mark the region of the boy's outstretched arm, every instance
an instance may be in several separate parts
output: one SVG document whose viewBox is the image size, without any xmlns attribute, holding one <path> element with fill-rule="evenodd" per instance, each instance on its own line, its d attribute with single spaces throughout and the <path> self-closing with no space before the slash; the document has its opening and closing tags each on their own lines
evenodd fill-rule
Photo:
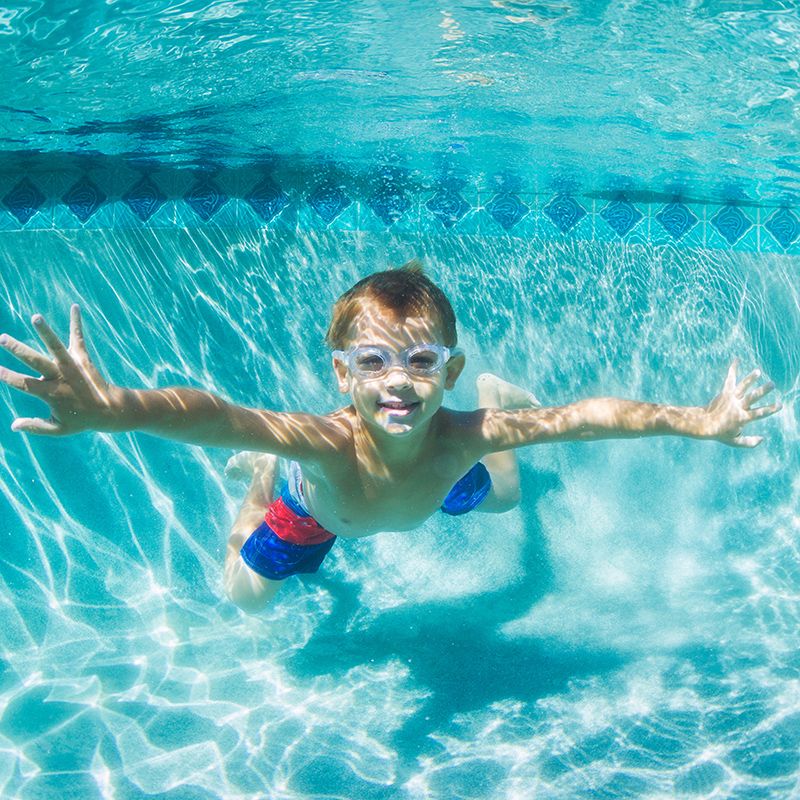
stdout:
<svg viewBox="0 0 800 800">
<path fill-rule="evenodd" d="M 108 384 L 89 358 L 78 306 L 73 304 L 71 311 L 69 347 L 65 346 L 40 315 L 33 315 L 33 326 L 49 353 L 49 357 L 4 334 L 0 338 L 0 345 L 24 364 L 41 374 L 37 378 L 0 367 L 0 381 L 46 402 L 51 410 L 51 418 L 17 418 L 12 425 L 12 430 L 44 435 L 61 436 L 88 430 L 111 432 L 141 431 L 180 441 L 203 445 L 264 451 L 301 460 L 312 460 L 336 446 L 339 431 L 328 418 L 307 414 L 285 414 L 236 406 L 210 393 L 188 388 L 172 388 L 153 390 L 132 390 Z"/>
<path fill-rule="evenodd" d="M 753 447 L 759 444 L 763 437 L 742 435 L 743 427 L 751 422 L 772 415 L 781 409 L 781 403 L 759 407 L 753 405 L 774 389 L 772 382 L 756 385 L 761 373 L 756 369 L 738 384 L 736 379 L 737 359 L 730 366 L 721 392 L 706 407 L 688 407 L 664 405 L 612 398 L 593 398 L 558 407 L 505 411 L 489 409 L 482 410 L 481 439 L 488 452 L 505 450 L 536 443 L 673 435 L 716 440 L 732 446 Z"/>
</svg>

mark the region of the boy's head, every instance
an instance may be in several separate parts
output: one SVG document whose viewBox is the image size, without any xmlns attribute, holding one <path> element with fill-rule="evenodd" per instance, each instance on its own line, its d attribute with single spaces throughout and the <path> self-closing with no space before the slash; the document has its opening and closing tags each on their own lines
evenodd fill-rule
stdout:
<svg viewBox="0 0 800 800">
<path fill-rule="evenodd" d="M 452 389 L 464 366 L 464 356 L 454 349 L 457 341 L 455 314 L 445 295 L 424 273 L 420 263 L 414 260 L 397 269 L 375 273 L 360 281 L 341 296 L 335 305 L 326 340 L 334 352 L 334 364 L 340 391 L 351 395 L 355 409 L 366 423 L 395 435 L 410 433 L 431 419 L 441 406 L 444 389 Z"/>
<path fill-rule="evenodd" d="M 326 342 L 331 349 L 347 349 L 352 343 L 354 321 L 368 307 L 381 311 L 387 319 L 401 320 L 414 316 L 428 319 L 437 326 L 439 343 L 452 348 L 457 345 L 456 321 L 452 306 L 442 290 L 425 275 L 421 263 L 415 258 L 399 268 L 374 273 L 359 281 L 338 298 L 334 306 L 331 320 L 326 336 Z"/>
</svg>

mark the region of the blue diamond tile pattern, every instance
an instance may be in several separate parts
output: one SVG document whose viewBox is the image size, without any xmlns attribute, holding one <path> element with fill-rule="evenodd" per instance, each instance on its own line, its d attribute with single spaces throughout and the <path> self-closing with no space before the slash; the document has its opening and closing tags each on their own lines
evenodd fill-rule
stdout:
<svg viewBox="0 0 800 800">
<path fill-rule="evenodd" d="M 395 223 L 407 211 L 411 204 L 409 199 L 397 184 L 387 183 L 382 186 L 368 199 L 367 203 L 372 210 L 383 222 L 388 227 Z"/>
<path fill-rule="evenodd" d="M 792 244 L 800 237 L 800 222 L 795 214 L 786 208 L 781 208 L 774 212 L 765 223 L 764 226 L 778 243 L 784 248 L 788 248 Z"/>
<path fill-rule="evenodd" d="M 564 233 L 568 232 L 571 229 L 587 214 L 586 210 L 571 196 L 562 194 L 554 197 L 544 208 L 544 212 L 559 229 Z"/>
<path fill-rule="evenodd" d="M 83 223 L 87 222 L 90 218 L 100 207 L 106 199 L 106 195 L 85 175 L 68 190 L 62 199 L 75 216 Z"/>
<path fill-rule="evenodd" d="M 530 209 L 526 204 L 522 202 L 518 196 L 509 192 L 501 192 L 494 196 L 489 203 L 485 206 L 486 210 L 495 221 L 505 230 L 510 230 L 529 213 Z"/>
<path fill-rule="evenodd" d="M 664 206 L 655 216 L 655 217 L 664 229 L 677 241 L 688 232 L 698 223 L 699 219 L 687 206 L 680 202 L 676 201 Z"/>
<path fill-rule="evenodd" d="M 309 204 L 325 223 L 329 224 L 339 216 L 345 209 L 351 205 L 352 201 L 340 187 L 332 184 L 319 184 L 306 199 Z"/>
<path fill-rule="evenodd" d="M 741 245 L 743 239 L 749 246 L 788 249 L 800 246 L 800 204 L 794 206 L 784 198 L 785 205 L 761 209 L 757 221 L 747 199 L 730 196 L 725 205 L 685 205 L 675 187 L 670 187 L 672 201 L 658 204 L 647 198 L 633 204 L 621 189 L 597 214 L 620 239 L 626 237 L 650 215 L 674 241 L 687 240 L 689 234 L 707 221 L 721 237 L 712 236 L 710 247 Z M 519 223 L 533 211 L 519 195 L 519 179 L 494 180 L 489 201 L 476 208 L 463 197 L 467 180 L 450 173 L 440 173 L 427 191 L 414 184 L 404 171 L 389 165 L 366 177 L 368 190 L 357 197 L 388 229 L 412 210 L 416 216 L 420 206 L 446 230 L 456 230 L 465 217 L 482 209 L 507 233 L 522 227 Z M 80 221 L 87 224 L 110 199 L 105 192 L 119 198 L 142 223 L 149 223 L 170 200 L 151 174 L 160 167 L 144 160 L 137 162 L 138 178 L 120 187 L 124 195 L 95 182 L 97 175 L 82 160 L 78 178 L 60 198 L 46 196 L 39 171 L 14 176 L 15 185 L 0 197 L 0 209 L 4 209 L 24 227 L 48 204 L 63 204 Z M 255 164 L 252 188 L 241 196 L 264 223 L 270 223 L 292 207 L 302 189 L 281 184 L 269 163 Z M 316 173 L 316 183 L 305 183 L 307 204 L 328 225 L 356 202 L 356 195 L 343 186 L 344 174 L 326 164 Z M 551 186 L 552 195 L 546 205 L 538 206 L 544 198 L 536 197 L 537 206 L 561 234 L 574 231 L 593 209 L 575 187 L 560 184 Z M 203 169 L 191 169 L 195 181 L 182 200 L 204 221 L 210 221 L 230 199 L 217 184 L 219 169 L 214 163 Z M 376 221 L 368 217 L 349 220 L 348 227 L 363 225 L 374 228 Z M 755 240 L 756 221 L 764 232 Z M 470 191 L 482 191 L 478 184 L 470 183 Z M 358 177 L 355 185 L 365 186 Z M 664 233 L 655 237 L 663 242 Z"/>
<path fill-rule="evenodd" d="M 711 223 L 728 242 L 731 245 L 735 244 L 753 225 L 752 221 L 747 216 L 738 206 L 729 205 L 724 207 L 711 219 Z"/>
<path fill-rule="evenodd" d="M 450 228 L 463 218 L 471 207 L 457 191 L 449 188 L 441 188 L 425 205 L 445 228 Z"/>
<path fill-rule="evenodd" d="M 246 197 L 247 201 L 259 217 L 265 222 L 271 222 L 289 203 L 289 196 L 269 178 L 265 178 L 255 186 Z"/>
<path fill-rule="evenodd" d="M 636 207 L 626 200 L 613 200 L 600 213 L 600 215 L 618 236 L 623 237 L 631 231 L 642 219 L 643 215 Z"/>
<path fill-rule="evenodd" d="M 166 198 L 155 183 L 145 175 L 141 180 L 129 189 L 122 199 L 136 216 L 143 222 L 147 222 L 158 209 L 166 202 Z"/>
<path fill-rule="evenodd" d="M 26 224 L 46 200 L 44 194 L 25 176 L 3 198 L 3 203 L 22 225 Z"/>
<path fill-rule="evenodd" d="M 210 178 L 201 178 L 192 186 L 184 197 L 185 201 L 204 222 L 208 222 L 229 199 Z"/>
</svg>

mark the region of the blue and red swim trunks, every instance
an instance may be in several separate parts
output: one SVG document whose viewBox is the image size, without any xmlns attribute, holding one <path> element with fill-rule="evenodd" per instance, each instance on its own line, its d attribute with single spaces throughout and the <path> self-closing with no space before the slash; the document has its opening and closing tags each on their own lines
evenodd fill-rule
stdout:
<svg viewBox="0 0 800 800">
<path fill-rule="evenodd" d="M 241 558 L 253 571 L 270 580 L 281 580 L 295 574 L 316 572 L 335 542 L 336 536 L 320 526 L 307 510 L 303 501 L 299 465 L 291 461 L 288 481 L 283 487 L 280 495 L 267 509 L 264 521 L 249 537 L 240 551 Z M 444 513 L 455 516 L 467 513 L 475 508 L 485 499 L 491 488 L 491 479 L 485 466 L 478 461 L 452 488 L 441 507 Z"/>
</svg>

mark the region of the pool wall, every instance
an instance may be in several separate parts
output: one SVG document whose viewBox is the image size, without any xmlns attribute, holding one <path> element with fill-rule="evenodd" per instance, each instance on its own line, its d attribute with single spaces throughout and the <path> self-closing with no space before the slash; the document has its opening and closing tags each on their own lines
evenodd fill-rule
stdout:
<svg viewBox="0 0 800 800">
<path fill-rule="evenodd" d="M 676 186 L 674 192 L 655 195 L 621 184 L 592 193 L 566 180 L 559 186 L 538 187 L 536 181 L 511 174 L 466 178 L 446 173 L 436 179 L 424 179 L 398 166 L 383 166 L 370 173 L 353 173 L 331 164 L 309 169 L 278 163 L 223 169 L 210 164 L 193 169 L 154 165 L 138 168 L 116 158 L 83 159 L 87 166 L 26 170 L 18 165 L 0 164 L 0 230 L 33 229 L 202 227 L 209 224 L 242 229 L 331 230 L 437 234 L 450 237 L 470 235 L 569 240 L 664 244 L 709 249 L 800 254 L 800 212 L 790 204 L 763 206 L 731 187 L 726 203 L 707 203 Z"/>
</svg>

